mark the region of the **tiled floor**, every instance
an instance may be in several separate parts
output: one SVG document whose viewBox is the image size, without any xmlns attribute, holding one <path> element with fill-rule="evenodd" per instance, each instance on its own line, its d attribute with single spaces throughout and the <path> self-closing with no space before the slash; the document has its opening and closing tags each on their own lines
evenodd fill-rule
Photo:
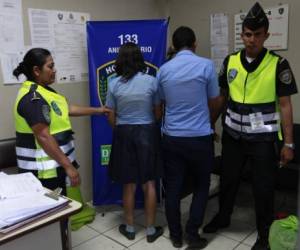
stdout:
<svg viewBox="0 0 300 250">
<path fill-rule="evenodd" d="M 97 207 L 97 216 L 93 223 L 86 225 L 78 231 L 72 233 L 72 244 L 73 250 L 104 250 L 111 249 L 150 250 L 163 250 L 174 249 L 168 238 L 168 230 L 163 208 L 159 207 L 157 213 L 157 225 L 164 225 L 165 234 L 153 243 L 147 243 L 145 237 L 144 214 L 142 210 L 135 210 L 135 220 L 137 233 L 135 241 L 130 241 L 124 238 L 118 231 L 118 225 L 122 223 L 122 211 L 120 207 L 112 206 Z M 216 234 L 203 234 L 209 241 L 208 246 L 204 249 L 211 250 L 250 250 L 256 239 L 255 220 L 253 208 L 253 200 L 249 184 L 243 183 L 238 194 L 237 201 L 233 216 L 231 225 L 229 228 L 222 230 Z M 292 214 L 296 214 L 297 194 L 289 192 L 279 191 L 276 197 L 276 211 L 286 212 Z M 218 209 L 218 203 L 216 197 L 209 200 L 206 212 L 204 224 L 209 221 Z M 186 221 L 191 198 L 190 196 L 182 200 L 182 219 L 183 223 Z M 186 248 L 185 244 L 182 249 Z"/>
</svg>

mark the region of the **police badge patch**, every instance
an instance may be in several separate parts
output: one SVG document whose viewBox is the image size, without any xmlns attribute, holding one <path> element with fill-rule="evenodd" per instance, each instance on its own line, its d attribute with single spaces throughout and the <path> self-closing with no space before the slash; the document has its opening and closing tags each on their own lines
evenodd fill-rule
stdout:
<svg viewBox="0 0 300 250">
<path fill-rule="evenodd" d="M 228 74 L 228 83 L 231 83 L 236 77 L 238 73 L 238 71 L 236 69 L 232 68 L 233 69 L 229 69 Z"/>
<path fill-rule="evenodd" d="M 50 107 L 46 104 L 44 105 L 42 105 L 42 113 L 45 119 L 49 124 L 51 120 L 50 117 Z"/>
<path fill-rule="evenodd" d="M 52 101 L 51 104 L 51 106 L 55 113 L 60 116 L 62 115 L 62 112 L 55 101 Z"/>
<path fill-rule="evenodd" d="M 292 81 L 292 73 L 290 69 L 286 69 L 282 71 L 279 75 L 279 77 L 280 81 L 284 83 L 285 84 L 290 84 Z"/>
</svg>

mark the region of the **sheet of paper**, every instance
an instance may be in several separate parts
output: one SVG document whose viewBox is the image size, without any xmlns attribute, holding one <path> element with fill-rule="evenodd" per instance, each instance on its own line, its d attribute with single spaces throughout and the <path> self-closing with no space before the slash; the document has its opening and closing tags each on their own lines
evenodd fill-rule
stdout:
<svg viewBox="0 0 300 250">
<path fill-rule="evenodd" d="M 43 188 L 40 181 L 31 173 L 29 172 L 20 174 L 8 175 L 0 173 L 0 230 L 16 223 L 18 223 L 31 217 L 47 211 L 54 208 L 67 204 L 68 199 L 59 196 L 58 200 L 49 197 L 44 194 L 49 191 Z"/>
<path fill-rule="evenodd" d="M 14 76 L 13 75 L 13 71 L 23 59 L 24 55 L 24 51 L 18 51 L 20 52 L 10 53 L 3 53 L 1 56 L 1 63 L 2 73 L 4 80 L 4 84 L 12 84 L 21 83 L 26 79 L 24 75 L 20 75 L 19 79 L 18 79 Z"/>
<path fill-rule="evenodd" d="M 26 196 L 31 195 L 35 193 L 40 193 L 44 194 L 44 189 L 41 183 L 32 173 L 28 172 L 28 173 L 17 174 L 11 175 L 6 175 L 0 176 L 0 200 L 7 199 L 14 199 L 18 197 Z"/>
<path fill-rule="evenodd" d="M 24 35 L 23 30 L 22 13 L 22 9 L 21 0 L 0 0 L 0 44 L 1 52 L 8 52 L 13 53 L 17 50 L 22 50 L 24 45 Z"/>
<path fill-rule="evenodd" d="M 216 14 L 212 14 L 211 17 L 211 44 L 215 45 L 218 44 L 228 44 L 228 16 L 223 13 L 218 13 Z"/>
<path fill-rule="evenodd" d="M 90 15 L 87 13 L 83 13 L 62 11 L 34 9 L 29 9 L 29 19 L 31 35 L 32 45 L 36 47 L 43 47 L 52 51 L 57 71 L 57 77 L 56 81 L 59 83 L 65 83 L 87 81 L 88 77 L 87 56 L 86 33 L 86 21 L 90 20 Z"/>
<path fill-rule="evenodd" d="M 42 194 L 36 193 L 35 194 L 11 199 L 0 200 L 0 228 L 6 227 L 14 224 L 33 216 L 49 210 L 56 207 L 62 206 L 63 204 L 67 204 L 68 200 L 62 197 L 57 200 L 52 199 Z"/>
<path fill-rule="evenodd" d="M 14 84 L 19 82 L 12 74 L 13 71 L 23 57 L 22 53 L 24 50 L 24 37 L 22 15 L 22 9 L 21 0 L 0 0 L 0 50 L 1 64 L 3 79 L 3 84 Z"/>
<path fill-rule="evenodd" d="M 211 58 L 214 62 L 215 66 L 217 72 L 219 72 L 222 66 L 223 61 L 228 54 L 229 50 L 228 31 L 228 17 L 226 14 L 222 13 L 218 13 L 216 14 L 212 14 L 211 17 L 211 26 L 210 24 L 211 30 Z"/>
</svg>

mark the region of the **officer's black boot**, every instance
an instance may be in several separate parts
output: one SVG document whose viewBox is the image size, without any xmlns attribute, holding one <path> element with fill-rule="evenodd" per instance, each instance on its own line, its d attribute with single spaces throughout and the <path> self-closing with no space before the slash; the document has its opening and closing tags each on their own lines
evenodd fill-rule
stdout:
<svg viewBox="0 0 300 250">
<path fill-rule="evenodd" d="M 251 249 L 252 250 L 269 250 L 268 238 L 260 238 L 258 237 L 255 243 Z"/>
<path fill-rule="evenodd" d="M 223 217 L 223 219 L 218 213 L 211 221 L 211 222 L 206 225 L 203 229 L 203 232 L 206 233 L 214 233 L 218 231 L 220 229 L 228 227 L 230 224 L 230 219 L 228 218 Z"/>
</svg>

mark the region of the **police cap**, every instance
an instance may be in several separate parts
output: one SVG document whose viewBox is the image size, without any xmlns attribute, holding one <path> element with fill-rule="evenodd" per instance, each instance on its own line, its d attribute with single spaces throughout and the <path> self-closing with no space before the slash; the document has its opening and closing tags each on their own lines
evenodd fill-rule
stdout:
<svg viewBox="0 0 300 250">
<path fill-rule="evenodd" d="M 269 27 L 269 22 L 267 17 L 263 9 L 259 3 L 257 1 L 252 8 L 251 8 L 243 21 L 242 28 L 244 29 L 245 27 L 253 31 L 258 29 L 262 27 L 264 27 L 267 32 Z"/>
</svg>

